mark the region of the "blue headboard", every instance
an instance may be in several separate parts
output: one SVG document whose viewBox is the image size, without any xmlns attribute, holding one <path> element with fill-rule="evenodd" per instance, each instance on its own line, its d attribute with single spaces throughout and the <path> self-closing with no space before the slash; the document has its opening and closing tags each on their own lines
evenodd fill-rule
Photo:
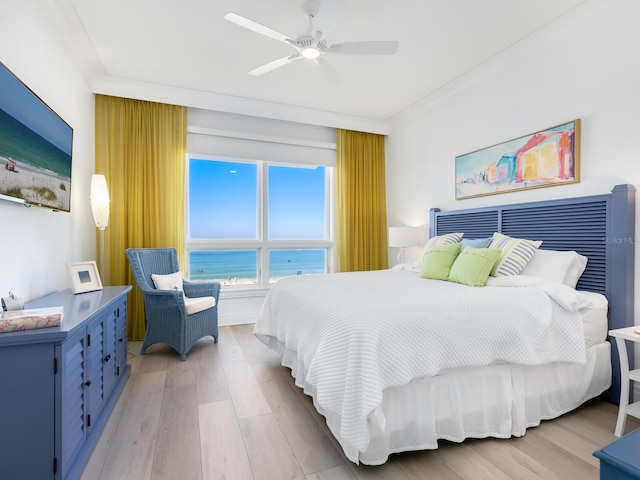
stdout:
<svg viewBox="0 0 640 480">
<path fill-rule="evenodd" d="M 429 236 L 463 231 L 466 238 L 479 238 L 488 237 L 497 232 L 516 237 L 543 241 L 541 249 L 562 250 L 573 250 L 588 257 L 587 267 L 578 284 L 577 289 L 597 292 L 606 296 L 609 303 L 609 329 L 621 328 L 634 325 L 634 265 L 635 221 L 635 186 L 628 184 L 614 186 L 611 193 L 601 195 L 450 211 L 430 210 Z M 614 403 L 618 403 L 620 392 L 620 373 L 617 349 L 612 341 L 613 382 L 610 397 Z M 633 368 L 633 348 L 628 348 L 630 368 Z"/>
</svg>

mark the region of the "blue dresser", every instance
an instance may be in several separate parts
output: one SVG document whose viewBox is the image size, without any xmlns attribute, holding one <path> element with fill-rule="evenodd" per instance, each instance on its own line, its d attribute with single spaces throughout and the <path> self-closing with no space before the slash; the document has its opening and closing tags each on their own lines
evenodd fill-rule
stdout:
<svg viewBox="0 0 640 480">
<path fill-rule="evenodd" d="M 132 286 L 119 286 L 75 295 L 69 290 L 58 292 L 29 303 L 26 308 L 64 307 L 62 324 L 58 327 L 0 334 L 0 479 L 34 479 L 70 480 L 79 478 L 130 374 L 130 367 L 127 362 L 127 295 Z"/>
<path fill-rule="evenodd" d="M 594 456 L 600 459 L 600 480 L 631 480 L 640 479 L 640 428 L 626 435 L 600 450 L 594 452 Z"/>
</svg>

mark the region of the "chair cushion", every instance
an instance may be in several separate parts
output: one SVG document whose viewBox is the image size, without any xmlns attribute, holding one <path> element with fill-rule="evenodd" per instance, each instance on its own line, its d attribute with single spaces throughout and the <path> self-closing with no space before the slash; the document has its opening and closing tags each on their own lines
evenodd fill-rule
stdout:
<svg viewBox="0 0 640 480">
<path fill-rule="evenodd" d="M 187 314 L 190 315 L 207 309 L 215 306 L 216 302 L 214 296 L 205 296 L 203 297 L 193 297 L 195 298 L 184 297 L 185 305 Z"/>
<path fill-rule="evenodd" d="M 168 290 L 183 291 L 183 281 L 181 272 L 177 272 L 165 275 L 153 274 L 151 275 L 154 285 L 157 290 Z"/>
</svg>

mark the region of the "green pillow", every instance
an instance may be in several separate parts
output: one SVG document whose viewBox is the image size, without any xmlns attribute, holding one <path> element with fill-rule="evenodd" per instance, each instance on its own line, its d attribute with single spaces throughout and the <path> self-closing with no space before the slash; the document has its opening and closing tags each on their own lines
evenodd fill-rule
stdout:
<svg viewBox="0 0 640 480">
<path fill-rule="evenodd" d="M 425 255 L 422 263 L 420 276 L 423 278 L 441 280 L 448 280 L 451 268 L 459 254 L 461 247 L 460 243 L 436 246 L 430 249 Z"/>
<path fill-rule="evenodd" d="M 501 250 L 494 248 L 476 248 L 468 246 L 460 253 L 450 270 L 449 281 L 472 286 L 484 286 L 491 271 L 501 254 Z"/>
</svg>

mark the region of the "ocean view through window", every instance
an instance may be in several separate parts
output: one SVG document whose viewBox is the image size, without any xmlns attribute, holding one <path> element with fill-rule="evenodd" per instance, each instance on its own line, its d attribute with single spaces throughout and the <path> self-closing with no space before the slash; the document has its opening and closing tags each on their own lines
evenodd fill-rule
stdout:
<svg viewBox="0 0 640 480">
<path fill-rule="evenodd" d="M 320 166 L 271 164 L 263 161 L 244 162 L 213 159 L 189 158 L 188 173 L 186 261 L 188 278 L 192 280 L 220 280 L 225 287 L 264 287 L 285 276 L 324 273 L 328 272 L 332 253 L 330 195 L 332 168 Z"/>
</svg>

